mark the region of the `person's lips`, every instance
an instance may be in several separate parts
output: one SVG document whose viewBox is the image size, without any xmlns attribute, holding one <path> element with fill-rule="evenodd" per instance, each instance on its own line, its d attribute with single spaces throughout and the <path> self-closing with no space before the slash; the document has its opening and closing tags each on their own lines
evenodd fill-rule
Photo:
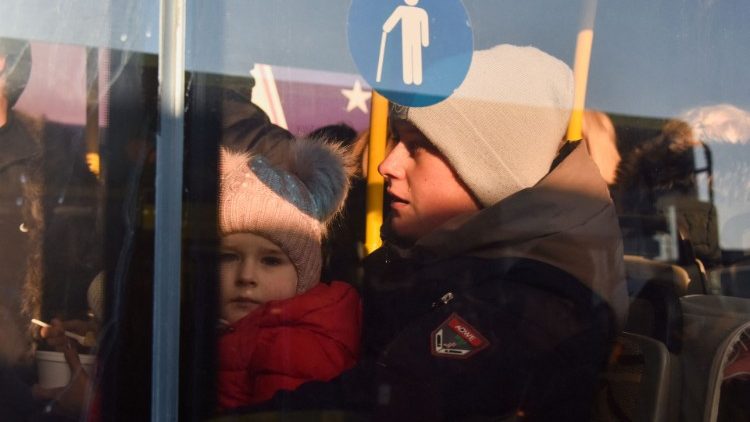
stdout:
<svg viewBox="0 0 750 422">
<path fill-rule="evenodd" d="M 248 297 L 238 296 L 230 300 L 230 303 L 235 306 L 241 308 L 252 308 L 258 305 L 258 302 Z"/>
<path fill-rule="evenodd" d="M 409 202 L 405 199 L 395 194 L 390 190 L 387 191 L 390 199 L 390 206 L 396 208 L 407 205 Z"/>
</svg>

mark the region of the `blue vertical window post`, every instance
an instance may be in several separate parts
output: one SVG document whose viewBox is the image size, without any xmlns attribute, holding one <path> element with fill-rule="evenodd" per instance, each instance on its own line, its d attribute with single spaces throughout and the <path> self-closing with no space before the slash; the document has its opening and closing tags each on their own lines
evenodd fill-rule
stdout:
<svg viewBox="0 0 750 422">
<path fill-rule="evenodd" d="M 159 87 L 160 95 L 159 118 L 159 131 L 157 143 L 156 190 L 155 252 L 154 283 L 152 395 L 151 421 L 174 421 L 178 418 L 180 310 L 181 253 L 184 119 L 185 32 L 186 12 L 186 0 L 162 0 L 160 8 Z"/>
</svg>

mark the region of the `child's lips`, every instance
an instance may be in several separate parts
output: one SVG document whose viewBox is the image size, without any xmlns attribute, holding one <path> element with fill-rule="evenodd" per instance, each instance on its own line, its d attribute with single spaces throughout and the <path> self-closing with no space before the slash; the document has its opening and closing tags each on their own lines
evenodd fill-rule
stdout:
<svg viewBox="0 0 750 422">
<path fill-rule="evenodd" d="M 231 304 L 237 307 L 245 309 L 248 308 L 253 308 L 258 306 L 259 302 L 250 298 L 244 297 L 237 297 L 230 300 Z"/>
</svg>

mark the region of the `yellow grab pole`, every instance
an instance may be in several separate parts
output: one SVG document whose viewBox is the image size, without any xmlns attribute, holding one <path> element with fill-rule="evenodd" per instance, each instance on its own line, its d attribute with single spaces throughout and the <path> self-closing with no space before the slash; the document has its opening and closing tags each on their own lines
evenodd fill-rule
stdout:
<svg viewBox="0 0 750 422">
<path fill-rule="evenodd" d="M 387 131 L 388 107 L 388 100 L 373 90 L 371 102 L 370 130 L 368 154 L 366 216 L 365 251 L 368 255 L 381 246 L 380 228 L 383 222 L 383 206 L 384 180 L 377 170 L 379 163 L 383 161 L 385 155 Z"/>
<path fill-rule="evenodd" d="M 583 20 L 577 39 L 574 66 L 574 101 L 573 108 L 566 136 L 568 141 L 576 141 L 582 139 L 583 116 L 584 112 L 591 53 L 593 43 L 594 33 L 593 29 L 596 10 L 596 0 L 589 0 L 584 1 Z"/>
</svg>

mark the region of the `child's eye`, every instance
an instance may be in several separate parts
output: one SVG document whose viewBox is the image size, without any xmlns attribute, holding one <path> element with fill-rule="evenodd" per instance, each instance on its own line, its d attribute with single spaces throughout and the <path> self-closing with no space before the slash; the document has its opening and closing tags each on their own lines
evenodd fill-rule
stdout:
<svg viewBox="0 0 750 422">
<path fill-rule="evenodd" d="M 281 258 L 273 256 L 265 256 L 261 258 L 261 263 L 268 266 L 278 266 L 283 264 L 284 262 Z"/>
<path fill-rule="evenodd" d="M 224 252 L 219 254 L 219 262 L 222 263 L 226 263 L 233 262 L 239 259 L 237 255 L 232 253 Z"/>
</svg>

